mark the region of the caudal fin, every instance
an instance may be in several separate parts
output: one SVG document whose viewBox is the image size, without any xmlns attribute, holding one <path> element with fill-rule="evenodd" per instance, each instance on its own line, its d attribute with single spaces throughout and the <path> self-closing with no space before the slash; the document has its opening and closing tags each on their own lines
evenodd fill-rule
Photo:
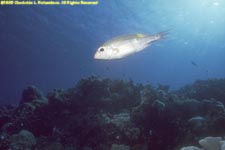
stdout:
<svg viewBox="0 0 225 150">
<path fill-rule="evenodd" d="M 168 34 L 169 30 L 165 31 L 163 31 L 158 33 L 154 35 L 156 39 L 157 40 L 166 38 L 166 37 Z"/>
<path fill-rule="evenodd" d="M 166 38 L 167 34 L 168 36 L 168 31 L 163 31 L 152 35 L 149 35 L 147 38 L 147 42 L 149 45 L 154 42 L 158 41 L 158 40 Z"/>
</svg>

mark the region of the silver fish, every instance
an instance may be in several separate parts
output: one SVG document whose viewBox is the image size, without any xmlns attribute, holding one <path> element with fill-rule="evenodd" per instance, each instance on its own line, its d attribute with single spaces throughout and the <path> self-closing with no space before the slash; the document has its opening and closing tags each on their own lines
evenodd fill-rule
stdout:
<svg viewBox="0 0 225 150">
<path fill-rule="evenodd" d="M 166 34 L 166 32 L 161 32 L 156 34 L 150 35 L 138 33 L 139 34 L 121 35 L 123 36 L 116 37 L 108 41 L 98 48 L 94 55 L 94 59 L 111 60 L 116 59 L 120 59 L 135 53 L 139 52 L 143 50 L 147 47 L 151 45 L 154 41 L 157 41 L 163 38 Z"/>
</svg>

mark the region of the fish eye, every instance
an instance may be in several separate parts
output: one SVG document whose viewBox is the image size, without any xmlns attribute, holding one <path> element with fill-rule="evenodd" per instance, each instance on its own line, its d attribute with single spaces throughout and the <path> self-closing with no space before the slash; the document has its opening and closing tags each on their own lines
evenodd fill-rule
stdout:
<svg viewBox="0 0 225 150">
<path fill-rule="evenodd" d="M 104 50 L 104 48 L 100 48 L 99 51 L 103 52 Z"/>
</svg>

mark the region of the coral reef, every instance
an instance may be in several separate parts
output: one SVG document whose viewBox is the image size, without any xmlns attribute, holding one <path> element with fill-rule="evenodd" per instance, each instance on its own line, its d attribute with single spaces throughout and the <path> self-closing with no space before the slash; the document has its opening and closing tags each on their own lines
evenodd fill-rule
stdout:
<svg viewBox="0 0 225 150">
<path fill-rule="evenodd" d="M 34 146 L 36 144 L 36 140 L 32 133 L 26 130 L 22 130 L 17 134 L 12 135 L 10 139 L 10 143 L 9 145 L 10 149 L 15 150 L 31 150 L 32 146 Z"/>
<path fill-rule="evenodd" d="M 130 147 L 126 145 L 124 145 L 112 144 L 111 149 L 112 150 L 130 150 Z"/>
<path fill-rule="evenodd" d="M 193 146 L 189 146 L 181 148 L 181 150 L 224 150 L 224 145 L 225 141 L 223 141 L 221 137 L 206 137 L 203 139 L 199 140 L 199 144 L 201 145 L 203 149 L 201 149 L 197 147 Z"/>
<path fill-rule="evenodd" d="M 150 85 L 135 84 L 131 81 L 104 79 L 92 76 L 80 80 L 74 88 L 66 89 L 55 89 L 44 96 L 40 90 L 34 86 L 30 86 L 23 91 L 21 100 L 18 106 L 0 106 L 0 149 L 9 149 L 60 150 L 123 150 L 146 150 L 150 149 L 167 150 L 179 149 L 185 145 L 196 144 L 198 139 L 208 136 L 221 136 L 225 135 L 225 121 L 224 94 L 225 88 L 223 85 L 223 79 L 204 81 L 198 82 L 183 88 L 177 91 L 170 91 L 168 86 L 159 85 L 157 88 Z M 198 150 L 201 148 L 193 147 L 185 147 L 181 150 Z M 211 93 L 211 89 L 216 89 Z M 220 87 L 219 91 L 216 87 Z"/>
<path fill-rule="evenodd" d="M 224 93 L 225 87 L 225 79 L 211 79 L 207 80 L 199 80 L 190 85 L 185 86 L 179 90 L 178 89 L 178 94 L 183 95 L 183 96 L 191 98 L 200 100 L 209 99 L 213 98 L 218 100 L 224 103 L 225 103 L 225 91 Z"/>
</svg>

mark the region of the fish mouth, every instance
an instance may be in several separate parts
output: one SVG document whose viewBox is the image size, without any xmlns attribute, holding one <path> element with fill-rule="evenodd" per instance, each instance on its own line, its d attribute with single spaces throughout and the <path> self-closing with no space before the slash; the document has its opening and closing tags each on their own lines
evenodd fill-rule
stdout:
<svg viewBox="0 0 225 150">
<path fill-rule="evenodd" d="M 98 54 L 96 52 L 94 55 L 94 59 L 99 59 Z"/>
</svg>

